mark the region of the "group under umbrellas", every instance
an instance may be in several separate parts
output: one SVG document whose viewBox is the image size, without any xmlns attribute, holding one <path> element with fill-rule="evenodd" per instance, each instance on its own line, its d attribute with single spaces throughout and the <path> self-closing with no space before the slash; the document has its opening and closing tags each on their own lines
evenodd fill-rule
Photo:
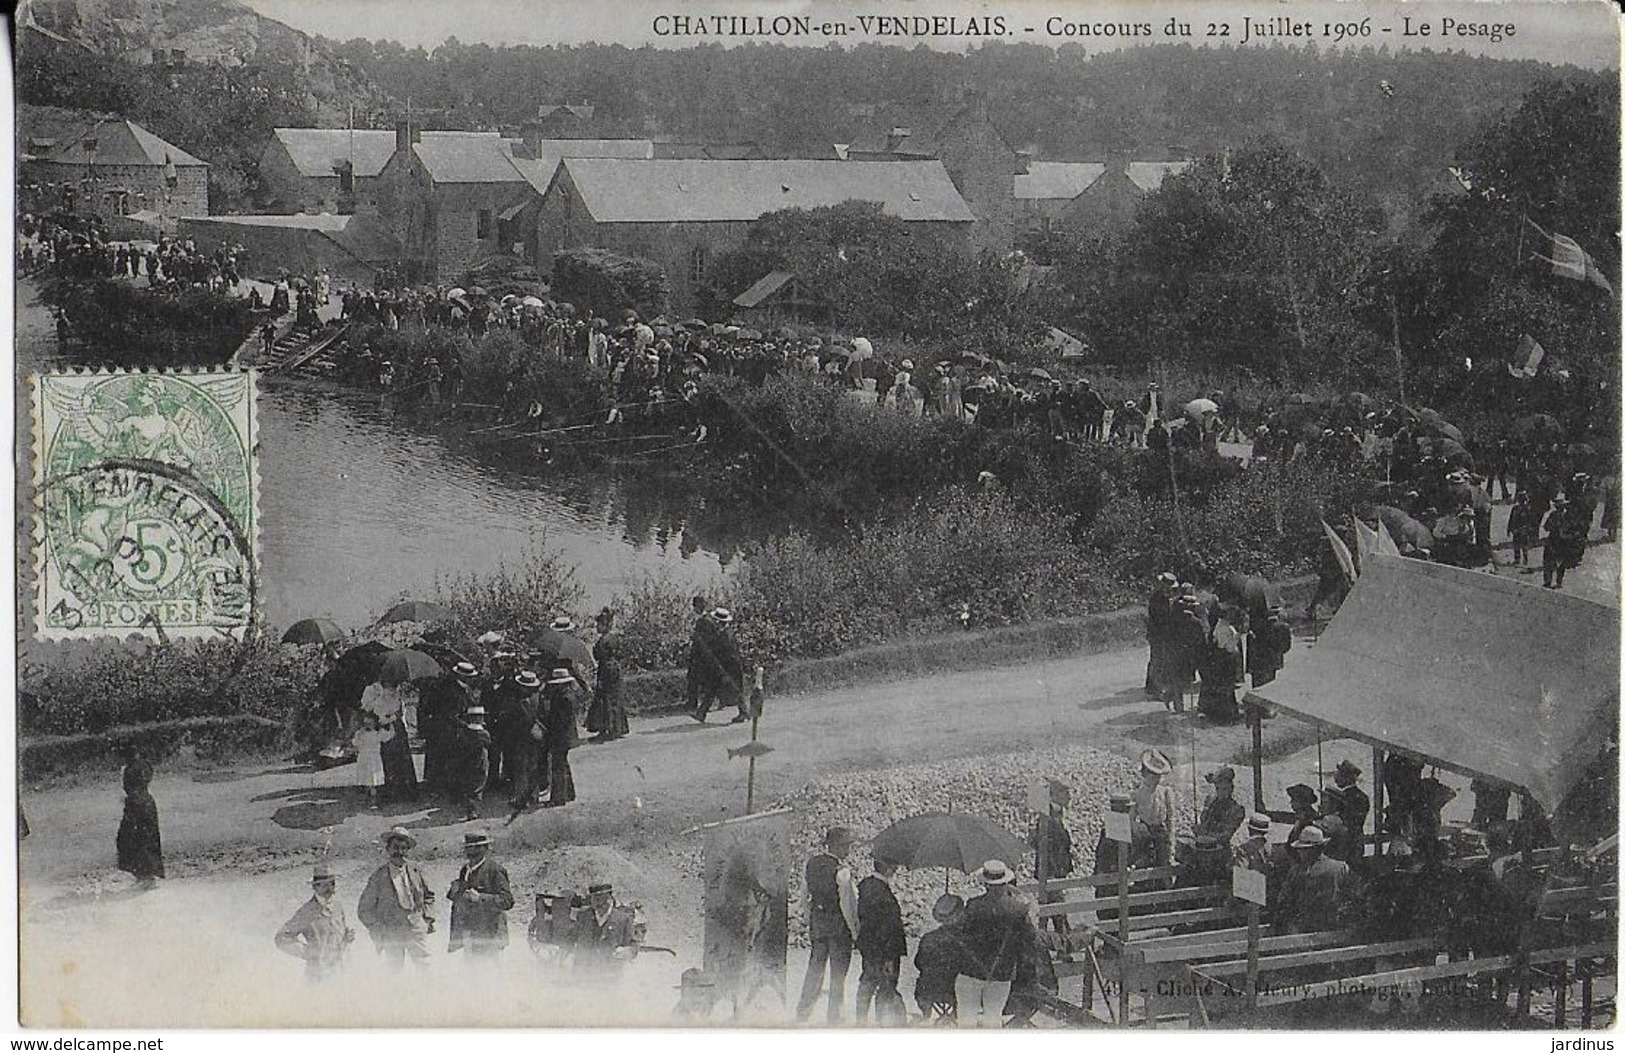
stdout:
<svg viewBox="0 0 1625 1053">
<path fill-rule="evenodd" d="M 871 843 L 871 854 L 878 859 L 888 859 L 910 869 L 944 866 L 944 886 L 946 891 L 949 869 L 970 873 L 978 870 L 990 859 L 1012 860 L 1020 858 L 1027 848 L 1022 841 L 993 821 L 977 815 L 945 812 L 928 812 L 898 821 L 881 832 Z"/>
</svg>

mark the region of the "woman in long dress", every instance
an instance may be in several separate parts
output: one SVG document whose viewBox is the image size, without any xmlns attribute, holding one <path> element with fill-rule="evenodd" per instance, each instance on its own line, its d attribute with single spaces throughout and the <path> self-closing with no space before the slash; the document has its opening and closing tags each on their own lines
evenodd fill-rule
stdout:
<svg viewBox="0 0 1625 1053">
<path fill-rule="evenodd" d="M 597 617 L 596 624 L 599 635 L 593 646 L 592 654 L 596 665 L 596 682 L 592 704 L 587 715 L 586 729 L 593 734 L 592 742 L 607 742 L 623 737 L 629 733 L 628 717 L 621 698 L 622 675 L 619 657 L 621 637 L 614 629 L 614 613 L 606 608 Z"/>
<path fill-rule="evenodd" d="M 415 800 L 418 794 L 417 778 L 410 745 L 411 725 L 415 725 L 415 699 L 408 683 L 404 680 L 388 683 L 382 675 L 380 680 L 368 686 L 362 695 L 361 706 L 363 717 L 370 713 L 377 723 L 382 737 L 378 749 L 382 771 L 382 796 L 395 800 Z M 358 732 L 358 755 L 361 747 L 361 736 Z"/>
</svg>

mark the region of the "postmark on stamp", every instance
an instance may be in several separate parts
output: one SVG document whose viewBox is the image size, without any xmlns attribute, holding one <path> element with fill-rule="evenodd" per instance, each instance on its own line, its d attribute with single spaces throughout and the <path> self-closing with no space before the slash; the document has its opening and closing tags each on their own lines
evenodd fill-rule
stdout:
<svg viewBox="0 0 1625 1053">
<path fill-rule="evenodd" d="M 249 372 L 86 372 L 36 375 L 33 379 L 34 629 L 42 640 L 154 634 L 161 637 L 240 636 L 252 623 L 255 611 L 258 522 L 257 505 L 255 377 Z"/>
</svg>

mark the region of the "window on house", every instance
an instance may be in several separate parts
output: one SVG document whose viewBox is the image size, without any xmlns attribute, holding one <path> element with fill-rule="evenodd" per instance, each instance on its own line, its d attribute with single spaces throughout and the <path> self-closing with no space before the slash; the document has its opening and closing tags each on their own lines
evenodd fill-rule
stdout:
<svg viewBox="0 0 1625 1053">
<path fill-rule="evenodd" d="M 706 251 L 703 246 L 695 246 L 691 251 L 689 257 L 689 284 L 698 284 L 704 282 L 706 275 L 706 266 L 707 262 Z"/>
<path fill-rule="evenodd" d="M 477 210 L 477 230 L 476 235 L 479 240 L 489 240 L 493 234 L 493 211 L 485 209 Z"/>
</svg>

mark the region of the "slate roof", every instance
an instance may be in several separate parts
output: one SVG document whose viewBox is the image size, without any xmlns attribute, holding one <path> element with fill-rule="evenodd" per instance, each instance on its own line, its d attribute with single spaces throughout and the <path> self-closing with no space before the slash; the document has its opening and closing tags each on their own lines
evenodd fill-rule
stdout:
<svg viewBox="0 0 1625 1053">
<path fill-rule="evenodd" d="M 295 166 L 302 176 L 334 176 L 334 162 L 349 159 L 353 162 L 355 177 L 377 177 L 395 150 L 395 132 L 391 130 L 356 129 L 353 133 L 348 129 L 276 128 L 273 134 L 286 151 Z M 425 138 L 436 133 L 423 132 Z"/>
<path fill-rule="evenodd" d="M 644 139 L 583 139 L 579 140 L 543 139 L 532 146 L 537 155 L 534 159 L 513 157 L 512 164 L 539 193 L 545 193 L 561 161 L 568 157 L 606 157 L 632 159 L 649 159 L 655 155 L 654 142 Z"/>
<path fill-rule="evenodd" d="M 1019 200 L 1070 200 L 1093 185 L 1106 171 L 1106 164 L 1091 162 L 1046 162 L 1034 161 L 1029 163 L 1027 174 L 1014 176 L 1014 197 Z"/>
<path fill-rule="evenodd" d="M 169 143 L 132 121 L 107 119 L 98 121 L 46 153 L 42 159 L 48 162 L 81 165 L 93 163 L 107 165 L 162 167 L 171 162 L 177 167 L 208 166 L 206 162 Z M 94 151 L 88 146 L 92 140 L 95 144 Z"/>
<path fill-rule="evenodd" d="M 435 183 L 500 183 L 524 181 L 524 177 L 514 163 L 511 141 L 503 139 L 497 132 L 440 132 L 432 136 L 426 135 L 412 147 L 414 152 Z"/>
<path fill-rule="evenodd" d="M 909 221 L 974 222 L 975 217 L 960 195 L 939 160 L 859 163 L 821 160 L 639 160 L 568 158 L 562 162 L 589 212 L 599 222 L 696 222 L 749 221 L 779 209 L 829 206 L 851 200 L 878 201 L 888 213 Z"/>
<path fill-rule="evenodd" d="M 1126 172 L 1128 179 L 1142 190 L 1148 192 L 1158 190 L 1166 176 L 1180 174 L 1190 167 L 1191 161 L 1173 161 L 1169 162 L 1129 162 Z"/>
</svg>

